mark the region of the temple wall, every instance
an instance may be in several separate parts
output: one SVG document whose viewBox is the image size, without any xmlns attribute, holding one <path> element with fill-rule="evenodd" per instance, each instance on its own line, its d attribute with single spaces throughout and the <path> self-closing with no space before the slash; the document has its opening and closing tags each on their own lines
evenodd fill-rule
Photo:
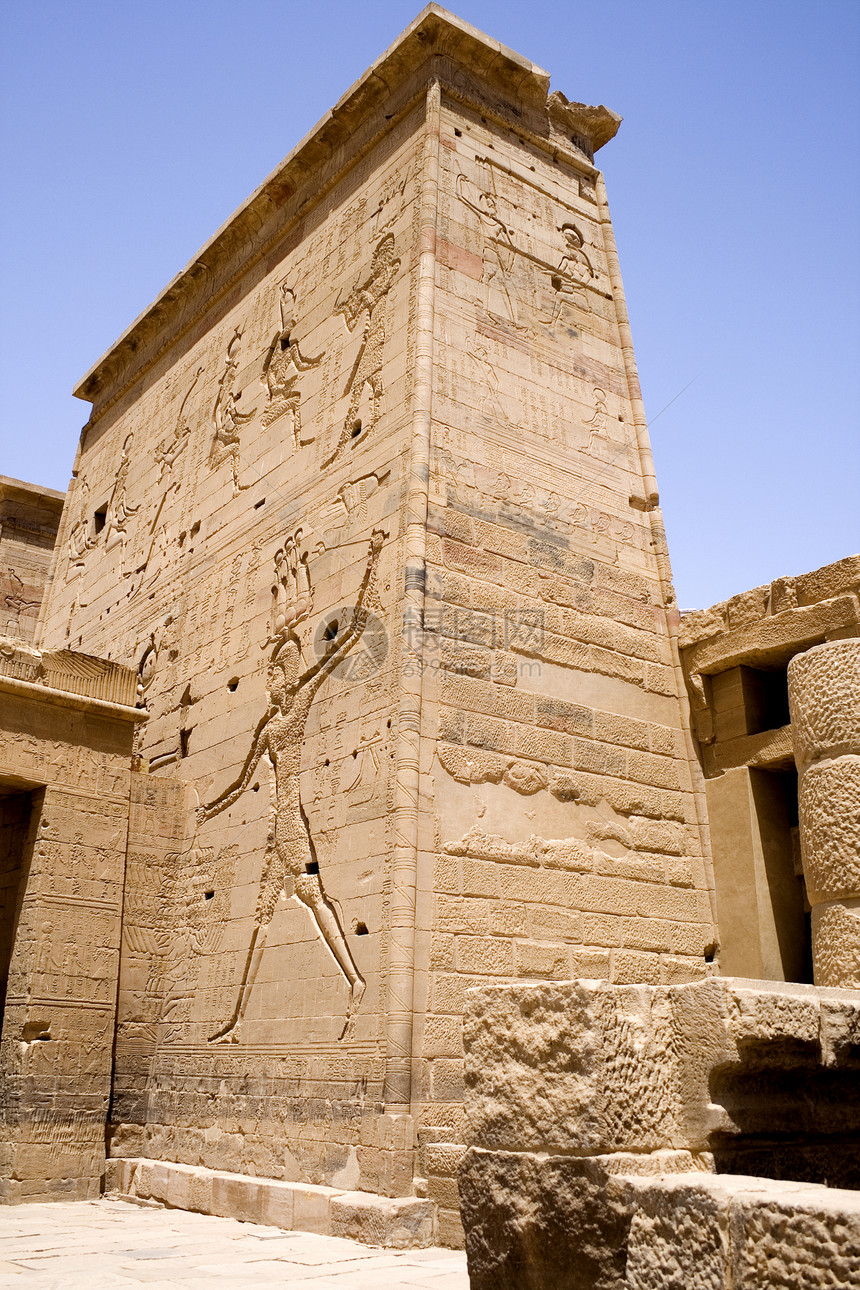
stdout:
<svg viewBox="0 0 860 1290">
<path fill-rule="evenodd" d="M 510 130 L 443 94 L 438 154 L 432 450 L 428 518 L 423 729 L 433 746 L 424 756 L 422 854 L 416 949 L 416 1092 L 422 1169 L 444 1222 L 456 1225 L 455 1168 L 463 1143 L 461 1018 L 466 988 L 492 979 L 590 977 L 669 984 L 705 976 L 714 933 L 694 778 L 670 632 L 674 608 L 632 358 L 626 351 L 624 303 L 601 176 L 585 159 L 553 160 Z"/>
<path fill-rule="evenodd" d="M 133 796 L 113 1112 L 115 1149 L 290 1179 L 335 1180 L 395 1193 L 411 1186 L 411 1168 L 390 1180 L 392 1149 L 411 1155 L 378 1119 L 384 1109 L 387 946 L 398 691 L 398 569 L 410 407 L 406 367 L 421 110 L 415 110 L 387 135 L 358 176 L 350 171 L 268 259 L 241 279 L 235 305 L 176 361 L 163 358 L 137 399 L 127 396 L 90 428 L 82 448 L 52 608 L 45 631 L 135 665 L 149 718 L 137 750 L 149 772 L 134 790 L 158 799 L 158 837 L 135 831 Z M 312 669 L 351 619 L 376 531 L 382 534 L 359 647 L 346 654 L 287 736 L 301 746 L 299 764 L 282 778 L 280 806 L 271 746 L 264 750 L 239 801 L 204 822 L 194 816 L 240 777 L 268 707 L 269 665 L 290 630 L 301 633 L 300 672 Z M 291 786 L 299 787 L 306 853 L 295 871 L 284 870 L 274 832 Z M 234 1010 L 255 925 L 265 946 L 239 1027 L 217 1040 Z M 308 893 L 335 916 L 325 934 L 295 891 L 318 866 L 317 891 Z M 358 1013 L 347 1017 L 351 986 L 335 956 L 344 948 L 366 988 Z M 107 518 L 98 533 L 91 522 L 101 503 Z"/>
<path fill-rule="evenodd" d="M 105 1127 L 111 1084 L 123 885 L 125 872 L 131 754 L 136 712 L 106 698 L 74 691 L 77 685 L 113 696 L 132 677 L 87 658 L 48 657 L 4 637 L 0 660 L 0 808 L 2 824 L 0 965 L 4 975 L 0 1048 L 0 1197 L 2 1203 L 51 1199 L 82 1199 L 99 1194 L 105 1159 Z M 67 673 L 68 691 L 43 684 L 45 672 L 59 677 L 74 664 L 79 674 Z"/>
<path fill-rule="evenodd" d="M 673 634 L 677 616 L 608 210 L 593 151 L 614 135 L 619 118 L 548 93 L 547 73 L 431 8 L 335 107 L 79 385 L 94 411 L 83 433 L 40 628 L 47 647 L 80 649 L 134 668 L 143 723 L 134 749 L 111 1126 L 111 1154 L 400 1196 L 422 1190 L 439 1206 L 441 1239 L 458 1240 L 456 1165 L 463 1149 L 461 1018 L 465 988 L 479 980 L 588 976 L 669 984 L 708 976 L 714 933 L 698 770 L 685 737 L 685 702 Z"/>
<path fill-rule="evenodd" d="M 0 633 L 33 642 L 45 590 L 63 505 L 64 493 L 0 475 Z"/>
</svg>

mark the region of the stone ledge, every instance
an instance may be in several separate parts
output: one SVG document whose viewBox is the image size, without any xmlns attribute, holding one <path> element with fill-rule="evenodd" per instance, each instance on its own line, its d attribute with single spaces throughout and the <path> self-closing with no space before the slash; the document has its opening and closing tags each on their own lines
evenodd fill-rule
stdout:
<svg viewBox="0 0 860 1290">
<path fill-rule="evenodd" d="M 471 1290 L 513 1290 L 522 1287 L 552 1286 L 554 1290 L 578 1290 L 585 1285 L 617 1290 L 759 1290 L 766 1286 L 806 1290 L 857 1285 L 860 1274 L 860 1197 L 857 1192 L 799 1182 L 697 1172 L 641 1177 L 610 1175 L 598 1160 L 470 1148 L 465 1157 L 459 1175 Z"/>
<path fill-rule="evenodd" d="M 434 1202 L 414 1197 L 392 1198 L 324 1186 L 237 1174 L 173 1162 L 141 1158 L 114 1158 L 106 1161 L 105 1191 L 133 1200 L 157 1202 L 170 1207 L 282 1228 L 350 1238 L 369 1245 L 401 1249 L 430 1247 L 435 1243 L 436 1209 Z"/>
</svg>

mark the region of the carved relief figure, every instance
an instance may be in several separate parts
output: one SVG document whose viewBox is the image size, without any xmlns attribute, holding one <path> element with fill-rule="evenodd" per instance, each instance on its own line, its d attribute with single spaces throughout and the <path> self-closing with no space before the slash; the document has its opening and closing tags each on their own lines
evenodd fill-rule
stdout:
<svg viewBox="0 0 860 1290">
<path fill-rule="evenodd" d="M 75 564 L 81 564 L 88 550 L 95 546 L 95 541 L 90 532 L 91 520 L 89 512 L 89 487 L 85 476 L 81 476 L 78 482 L 77 509 L 76 517 L 69 534 L 68 544 L 70 561 Z"/>
<path fill-rule="evenodd" d="M 314 845 L 300 797 L 301 746 L 311 706 L 317 691 L 362 637 L 368 618 L 366 603 L 374 583 L 384 534 L 377 529 L 372 535 L 366 567 L 351 620 L 337 631 L 322 656 L 300 675 L 300 641 L 294 629 L 310 611 L 311 600 L 303 560 L 280 552 L 273 617 L 280 629 L 269 668 L 267 683 L 269 706 L 260 723 L 239 779 L 210 803 L 197 809 L 198 826 L 231 806 L 247 790 L 260 760 L 265 756 L 272 767 L 274 783 L 273 835 L 267 849 L 249 948 L 236 1003 L 230 1019 L 210 1040 L 238 1039 L 238 1032 L 259 967 L 267 931 L 282 891 L 305 905 L 349 986 L 350 995 L 342 1039 L 367 987 L 352 957 L 337 911 L 324 890 Z M 294 538 L 289 548 L 293 554 L 298 549 Z"/>
<path fill-rule="evenodd" d="M 298 342 L 292 334 L 295 324 L 296 296 L 284 280 L 280 286 L 281 329 L 273 341 L 266 360 L 263 376 L 268 392 L 268 406 L 262 417 L 262 425 L 267 426 L 284 413 L 291 413 L 294 445 L 297 449 L 304 443 L 312 442 L 313 437 L 302 439 L 301 394 L 296 384 L 302 373 L 318 365 L 324 357 L 324 352 L 313 358 L 306 358 L 301 354 Z"/>
<path fill-rule="evenodd" d="M 596 276 L 592 263 L 584 249 L 584 238 L 577 226 L 567 222 L 560 229 L 564 242 L 564 251 L 550 279 L 555 296 L 555 300 L 551 317 L 542 321 L 551 326 L 560 321 L 565 305 L 577 305 L 585 310 L 589 309 L 588 298 L 585 288 Z"/>
<path fill-rule="evenodd" d="M 224 371 L 219 381 L 218 391 L 213 410 L 214 438 L 210 455 L 210 466 L 214 469 L 229 457 L 231 464 L 234 496 L 248 486 L 239 484 L 238 472 L 241 426 L 253 418 L 254 412 L 240 412 L 236 402 L 242 395 L 232 387 L 238 368 L 242 330 L 237 326 L 227 348 Z"/>
<path fill-rule="evenodd" d="M 16 635 L 20 624 L 20 615 L 30 609 L 37 609 L 41 603 L 39 599 L 29 601 L 24 595 L 24 584 L 13 568 L 9 567 L 5 581 L 8 588 L 3 594 L 3 604 L 5 609 L 9 614 L 6 624 L 6 631 Z"/>
<path fill-rule="evenodd" d="M 495 194 L 478 190 L 476 201 L 468 196 L 466 175 L 459 173 L 456 180 L 457 196 L 479 219 L 483 235 L 483 278 L 488 290 L 488 312 L 494 313 L 493 303 L 499 304 L 505 321 L 519 328 L 516 309 L 509 286 L 509 278 L 515 261 L 516 249 L 513 239 L 513 229 L 508 227 L 499 212 Z"/>
<path fill-rule="evenodd" d="M 511 420 L 502 400 L 498 375 L 485 343 L 476 340 L 473 352 L 466 353 L 476 388 L 480 393 L 480 413 L 483 418 L 503 426 L 513 427 L 516 423 Z"/>
<path fill-rule="evenodd" d="M 323 463 L 324 468 L 336 459 L 350 440 L 361 432 L 361 426 L 355 419 L 364 389 L 369 385 L 372 398 L 371 420 L 367 430 L 372 430 L 376 423 L 384 390 L 382 378 L 383 352 L 385 337 L 385 316 L 387 297 L 401 262 L 395 255 L 395 242 L 392 234 L 386 234 L 378 244 L 374 252 L 367 278 L 352 290 L 347 299 L 336 306 L 336 312 L 342 313 L 348 329 L 352 332 L 361 318 L 366 315 L 361 345 L 343 394 L 350 394 L 350 401 L 339 440 L 333 452 Z"/>
<path fill-rule="evenodd" d="M 608 413 L 606 401 L 606 391 L 596 386 L 593 390 L 593 396 L 595 403 L 595 409 L 591 417 L 584 424 L 590 428 L 589 449 L 594 445 L 595 436 L 599 437 L 606 427 Z"/>
<path fill-rule="evenodd" d="M 178 482 L 173 479 L 173 468 L 176 462 L 187 446 L 191 431 L 185 415 L 185 410 L 189 399 L 204 369 L 199 367 L 180 407 L 178 417 L 171 436 L 158 443 L 154 456 L 159 468 L 158 482 L 161 483 L 166 475 L 171 479 L 171 486 Z"/>
<path fill-rule="evenodd" d="M 104 530 L 106 549 L 121 541 L 124 548 L 127 537 L 126 527 L 129 519 L 140 509 L 139 505 L 133 505 L 127 500 L 128 477 L 130 466 L 130 448 L 133 441 L 133 435 L 129 434 L 126 439 L 121 450 L 121 459 L 116 474 L 113 488 L 106 507 Z"/>
</svg>

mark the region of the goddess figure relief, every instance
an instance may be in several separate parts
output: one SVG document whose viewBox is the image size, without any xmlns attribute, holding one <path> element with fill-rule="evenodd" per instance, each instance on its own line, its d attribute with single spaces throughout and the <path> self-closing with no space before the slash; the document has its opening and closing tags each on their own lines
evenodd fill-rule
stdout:
<svg viewBox="0 0 860 1290">
<path fill-rule="evenodd" d="M 241 412 L 237 402 L 242 393 L 233 389 L 233 382 L 237 372 L 239 361 L 238 355 L 243 331 L 237 327 L 228 345 L 225 360 L 225 367 L 219 382 L 218 391 L 213 409 L 214 437 L 210 454 L 210 464 L 213 469 L 229 458 L 231 465 L 234 496 L 247 487 L 239 482 L 240 436 L 241 427 L 255 416 L 255 411 Z"/>
<path fill-rule="evenodd" d="M 341 453 L 350 441 L 361 434 L 362 428 L 356 416 L 364 389 L 369 386 L 372 400 L 370 423 L 366 431 L 371 431 L 377 422 L 384 389 L 382 375 L 383 353 L 386 336 L 386 313 L 387 297 L 400 265 L 400 260 L 396 257 L 394 236 L 389 233 L 382 238 L 374 251 L 368 275 L 362 283 L 356 286 L 345 300 L 337 305 L 335 312 L 342 313 L 348 330 L 353 331 L 363 316 L 365 320 L 361 345 L 343 393 L 351 396 L 339 439 L 335 449 L 323 463 L 323 467 L 330 465 Z"/>
<path fill-rule="evenodd" d="M 311 613 L 312 595 L 306 562 L 300 555 L 300 531 L 276 557 L 276 584 L 273 590 L 274 645 L 267 677 L 268 707 L 259 724 L 239 779 L 197 812 L 197 828 L 234 804 L 249 787 L 260 760 L 265 757 L 272 769 L 274 806 L 272 822 L 244 970 L 232 1015 L 209 1040 L 238 1042 L 240 1027 L 261 962 L 265 939 L 279 898 L 282 894 L 304 905 L 349 987 L 349 1000 L 341 1039 L 347 1034 L 367 986 L 355 963 L 336 908 L 324 889 L 315 848 L 300 795 L 301 750 L 311 706 L 318 690 L 360 640 L 369 620 L 368 602 L 373 592 L 384 534 L 376 529 L 371 536 L 365 572 L 349 622 L 341 625 L 333 624 L 328 645 L 311 666 L 301 672 L 301 644 L 295 629 Z"/>
<path fill-rule="evenodd" d="M 586 288 L 597 276 L 591 261 L 584 248 L 583 234 L 577 226 L 567 222 L 560 229 L 564 243 L 564 250 L 554 271 L 549 277 L 555 296 L 552 313 L 549 319 L 540 320 L 551 327 L 560 321 L 565 306 L 576 306 L 589 313 L 590 307 Z"/>
<path fill-rule="evenodd" d="M 75 521 L 70 529 L 68 543 L 70 564 L 81 564 L 88 551 L 95 545 L 95 541 L 90 532 L 91 522 L 89 511 L 89 487 L 85 476 L 81 476 L 78 482 L 77 508 Z"/>
<path fill-rule="evenodd" d="M 261 419 L 263 425 L 267 426 L 280 416 L 287 413 L 291 414 L 293 439 L 295 448 L 313 441 L 313 437 L 303 438 L 301 407 L 302 397 L 298 384 L 300 375 L 322 363 L 325 351 L 313 358 L 305 358 L 301 353 L 298 342 L 293 335 L 296 319 L 296 295 L 283 281 L 280 288 L 281 329 L 272 343 L 266 361 L 262 378 L 265 382 L 268 394 L 268 406 Z"/>
<path fill-rule="evenodd" d="M 132 505 L 127 496 L 130 465 L 130 449 L 133 442 L 133 434 L 129 434 L 125 440 L 121 452 L 120 463 L 117 470 L 113 487 L 106 509 L 104 528 L 106 550 L 120 542 L 124 550 L 127 537 L 127 521 L 136 514 L 140 508 L 140 504 Z"/>
</svg>

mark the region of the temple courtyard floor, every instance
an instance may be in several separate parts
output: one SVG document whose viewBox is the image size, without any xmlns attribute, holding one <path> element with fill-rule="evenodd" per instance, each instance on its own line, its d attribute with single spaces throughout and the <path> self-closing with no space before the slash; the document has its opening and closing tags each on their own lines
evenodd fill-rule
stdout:
<svg viewBox="0 0 860 1290">
<path fill-rule="evenodd" d="M 137 1286 L 152 1290 L 268 1290 L 290 1284 L 305 1290 L 469 1290 L 465 1253 L 438 1248 L 399 1251 L 374 1248 L 343 1239 L 273 1228 L 173 1209 L 143 1207 L 123 1201 L 102 1199 L 94 1201 L 0 1207 L 0 1287 L 20 1287 L 27 1290 L 100 1290 Z"/>
</svg>

